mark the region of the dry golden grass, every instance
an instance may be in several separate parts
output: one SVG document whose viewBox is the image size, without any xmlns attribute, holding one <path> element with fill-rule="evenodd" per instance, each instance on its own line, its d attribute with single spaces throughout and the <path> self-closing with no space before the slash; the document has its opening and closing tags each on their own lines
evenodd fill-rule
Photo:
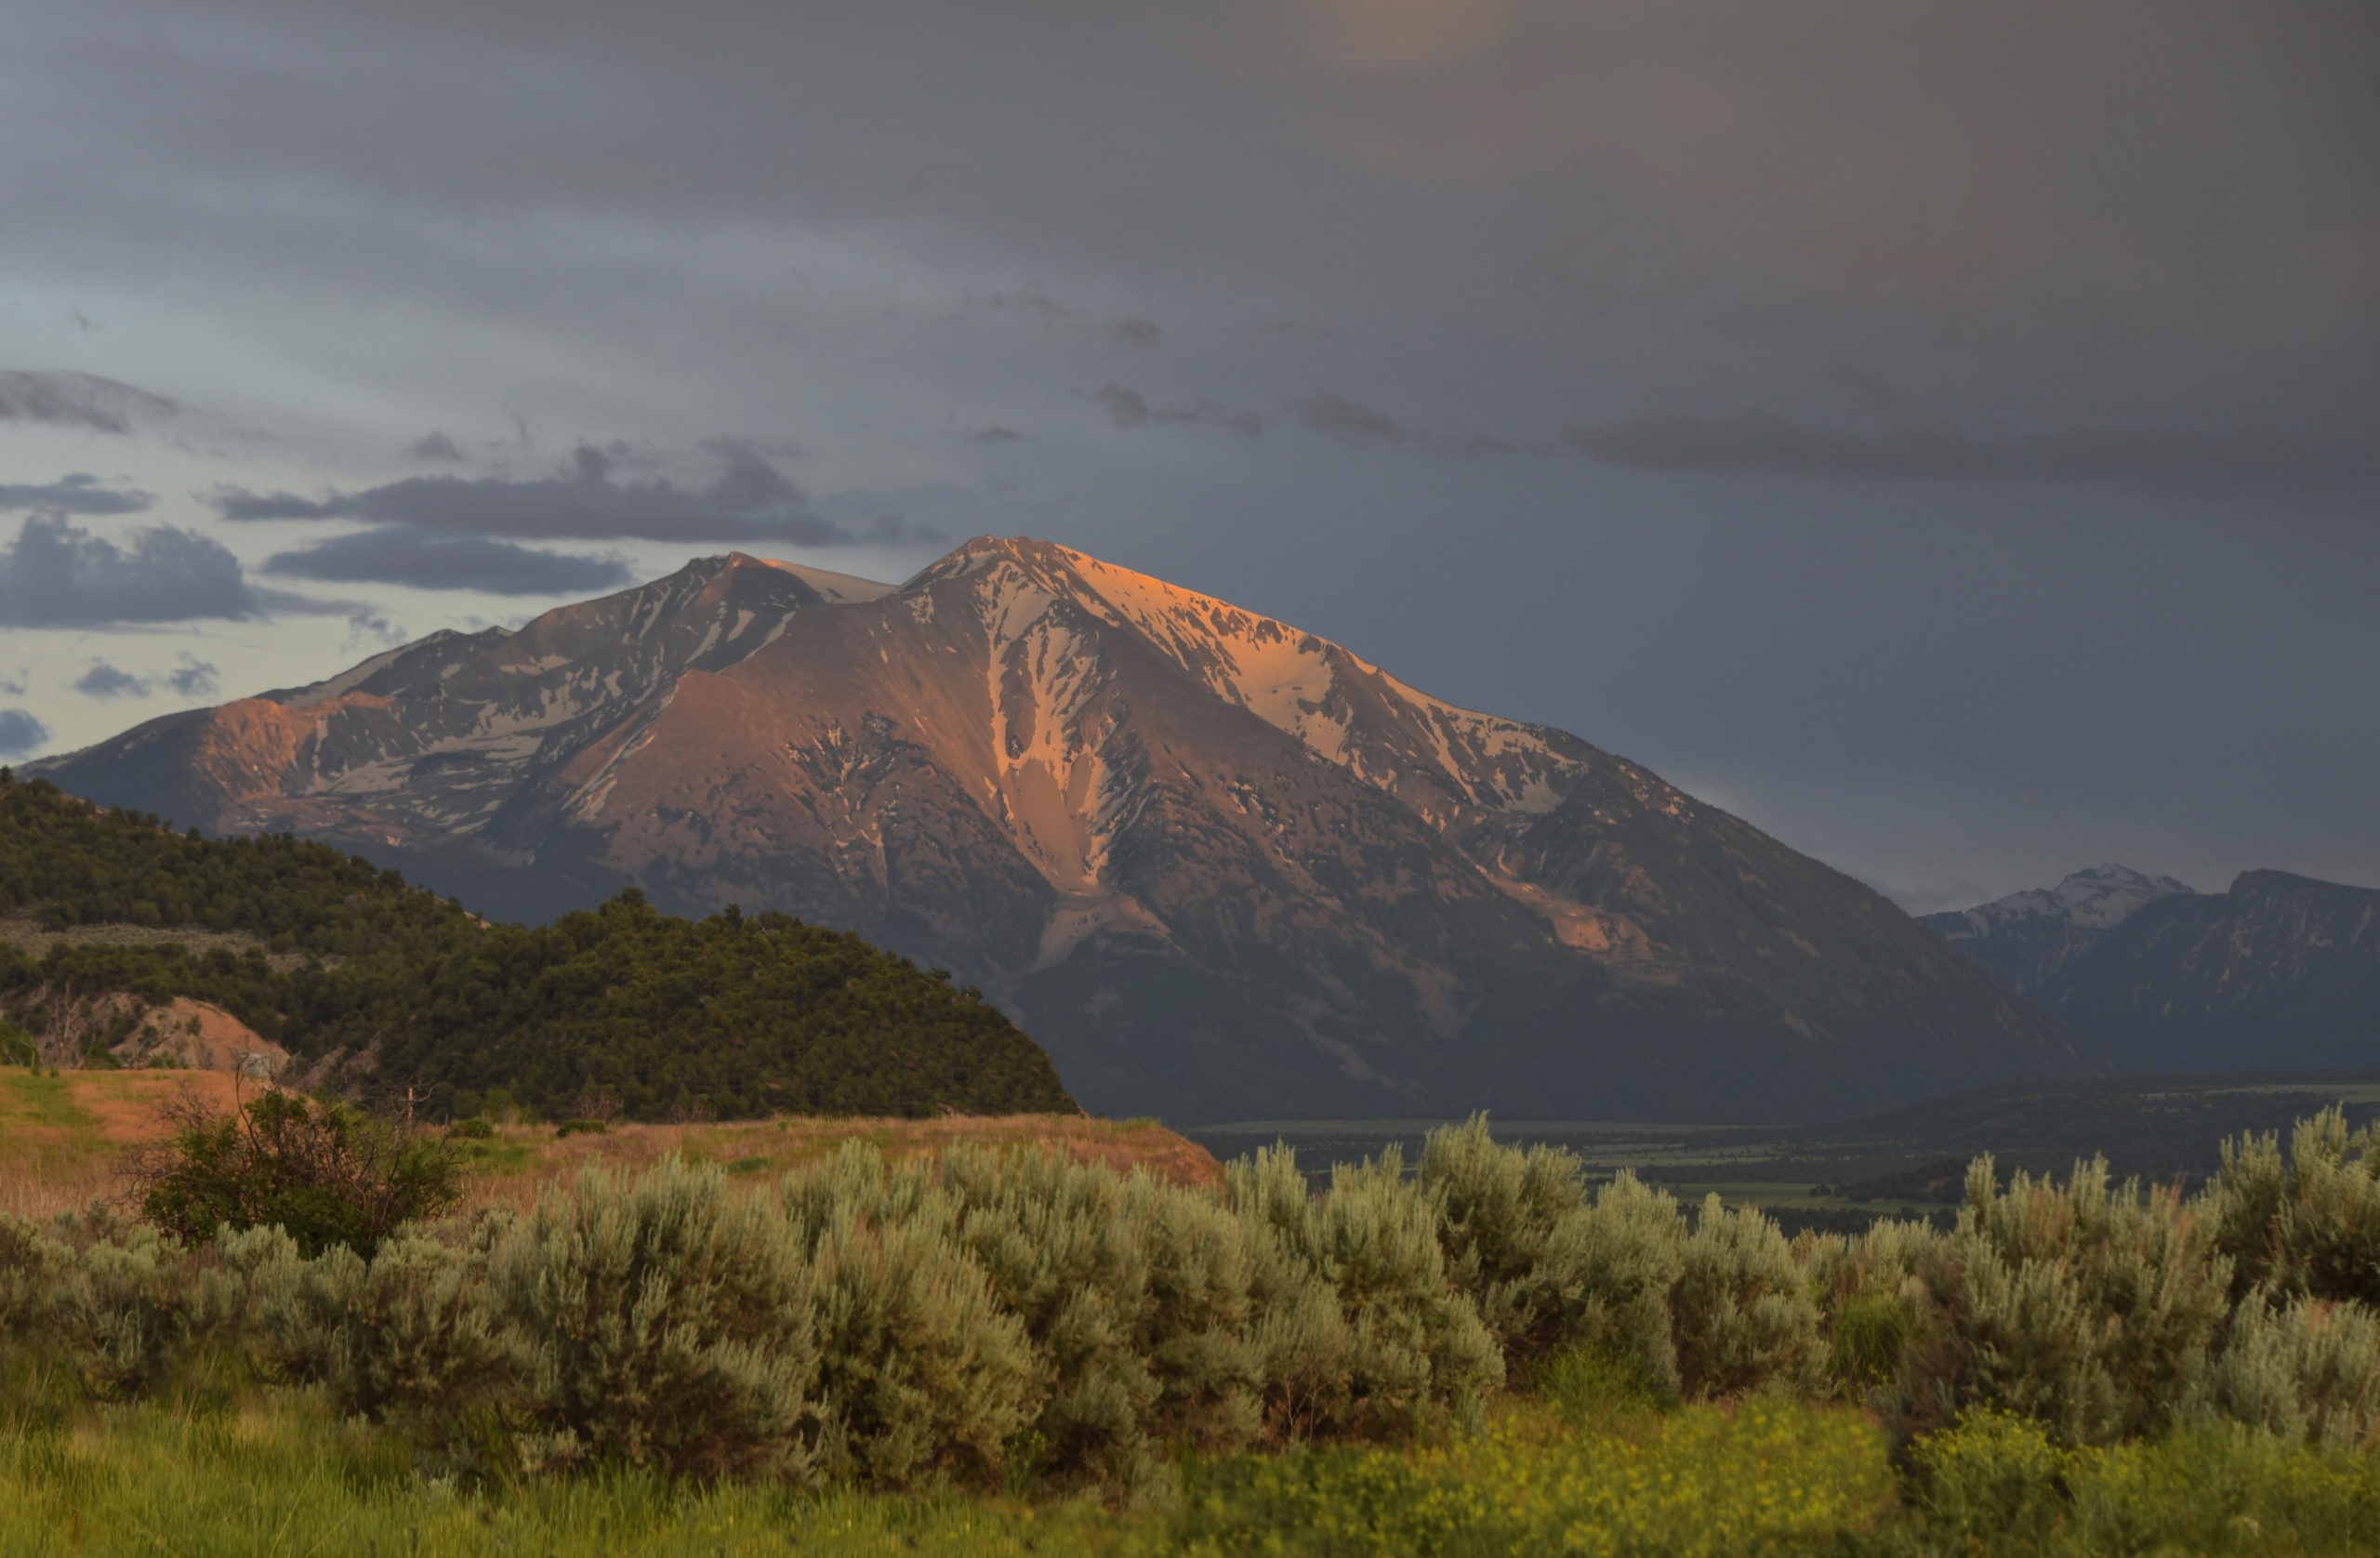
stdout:
<svg viewBox="0 0 2380 1558">
<path fill-rule="evenodd" d="M 1001 1149 L 1064 1152 L 1078 1159 L 1128 1169 L 1138 1165 L 1176 1184 L 1220 1185 L 1221 1167 L 1206 1150 L 1151 1121 L 1113 1122 L 1080 1116 L 952 1116 L 923 1120 L 879 1118 L 801 1118 L 681 1125 L 617 1125 L 603 1132 L 560 1137 L 552 1126 L 500 1125 L 489 1140 L 461 1142 L 470 1156 L 469 1202 L 528 1204 L 543 1187 L 567 1182 L 590 1164 L 637 1171 L 673 1154 L 722 1166 L 735 1178 L 766 1184 L 779 1172 L 829 1157 L 850 1140 L 866 1140 L 896 1161 L 969 1143 Z M 188 1092 L 218 1108 L 230 1106 L 241 1083 L 228 1073 L 172 1070 L 67 1072 L 54 1078 L 0 1067 L 0 1211 L 42 1217 L 121 1193 L 114 1167 L 124 1149 L 163 1134 L 162 1106 Z"/>
</svg>

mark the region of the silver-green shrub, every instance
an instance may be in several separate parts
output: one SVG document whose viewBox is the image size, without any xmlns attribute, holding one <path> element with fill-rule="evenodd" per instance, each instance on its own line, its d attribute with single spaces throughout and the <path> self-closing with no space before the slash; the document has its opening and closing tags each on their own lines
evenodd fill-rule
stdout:
<svg viewBox="0 0 2380 1558">
<path fill-rule="evenodd" d="M 544 1433 L 543 1458 L 563 1462 L 578 1457 L 658 1466 L 677 1474 L 797 1473 L 808 1465 L 814 1419 L 809 1391 L 817 1371 L 813 1273 L 785 1220 L 763 1197 L 728 1195 L 720 1172 L 669 1159 L 635 1181 L 589 1168 L 571 1192 L 550 1192 L 487 1253 L 486 1283 L 496 1323 L 512 1329 L 522 1352 L 524 1413 Z M 443 1325 L 442 1291 L 453 1270 L 446 1256 L 415 1244 L 391 1269 L 381 1293 L 395 1313 Z M 367 1300 L 374 1291 L 367 1271 L 359 1292 Z"/>
<path fill-rule="evenodd" d="M 2202 1402 L 2207 1410 L 2292 1440 L 2360 1449 L 2380 1434 L 2380 1316 L 2360 1303 L 2295 1297 L 2272 1304 L 2268 1290 L 2257 1290 L 2233 1315 L 2222 1351 L 2209 1368 Z"/>
<path fill-rule="evenodd" d="M 1030 1419 L 1040 1371 L 1022 1321 L 1000 1306 L 985 1273 L 959 1239 L 959 1201 L 924 1163 L 886 1167 L 873 1146 L 853 1142 L 830 1165 L 787 1179 L 783 1192 L 789 1222 L 814 1266 L 821 1448 L 825 1468 L 897 1485 L 945 1472 L 985 1479 L 1005 1469 L 1009 1441 Z"/>
<path fill-rule="evenodd" d="M 1692 1396 L 1737 1395 L 1761 1389 L 1805 1390 L 1816 1385 L 1824 1351 L 1818 1309 L 1803 1269 L 1775 1222 L 1757 1210 L 1728 1208 L 1714 1193 L 1707 1197 L 1694 1233 L 1684 1241 L 1680 1270 L 1668 1300 L 1681 1388 Z"/>
<path fill-rule="evenodd" d="M 507 1214 L 489 1214 L 454 1241 L 426 1230 L 402 1230 L 367 1261 L 342 1245 L 310 1261 L 298 1261 L 294 1243 L 275 1230 L 224 1235 L 223 1243 L 270 1233 L 285 1247 L 273 1257 L 245 1263 L 252 1351 L 261 1367 L 278 1378 L 320 1381 L 343 1412 L 380 1421 L 397 1419 L 433 1443 L 449 1440 L 480 1410 L 518 1406 L 523 1374 L 535 1353 L 534 1342 L 505 1323 L 487 1286 L 488 1255 L 514 1221 Z"/>
<path fill-rule="evenodd" d="M 1000 1305 L 1022 1322 L 1036 1353 L 1038 1409 L 1017 1457 L 1044 1473 L 1082 1474 L 1129 1488 L 1148 1483 L 1169 1446 L 1215 1451 L 1245 1446 L 1261 1431 L 1262 1359 L 1250 1338 L 1249 1230 L 1208 1197 L 1057 1155 L 958 1149 L 941 1159 L 941 1182 L 959 1201 L 961 1239 L 987 1274 Z"/>
<path fill-rule="evenodd" d="M 1328 1432 L 1392 1433 L 1444 1411 L 1464 1414 L 1504 1377 L 1501 1351 L 1472 1301 L 1448 1273 L 1434 1197 L 1404 1176 L 1401 1154 L 1394 1147 L 1364 1165 L 1335 1165 L 1328 1195 L 1313 1196 L 1289 1149 L 1276 1146 L 1226 1168 L 1226 1202 L 1236 1216 L 1272 1238 L 1258 1241 L 1253 1289 L 1260 1311 L 1256 1340 L 1265 1364 L 1267 1412 L 1273 1431 L 1289 1438 Z"/>
<path fill-rule="evenodd" d="M 0 1213 L 0 1348 L 28 1340 L 45 1313 L 56 1270 L 71 1261 L 71 1251 L 43 1232 L 38 1224 L 11 1213 Z"/>
<path fill-rule="evenodd" d="M 74 1252 L 61 1269 L 45 1307 L 48 1333 L 61 1346 L 90 1394 L 101 1400 L 124 1400 L 152 1393 L 187 1356 L 218 1317 L 224 1294 L 218 1284 L 201 1279 L 180 1243 L 143 1224 L 126 1231 L 121 1239 L 102 1237 Z"/>
<path fill-rule="evenodd" d="M 1568 1340 L 1582 1292 L 1582 1276 L 1573 1262 L 1556 1257 L 1580 1247 L 1576 1224 L 1591 1205 L 1582 1163 L 1573 1153 L 1542 1145 L 1524 1150 L 1495 1142 L 1483 1116 L 1475 1115 L 1462 1126 L 1435 1129 L 1425 1139 L 1418 1175 L 1421 1187 L 1437 1201 L 1442 1243 L 1450 1276 L 1471 1298 L 1511 1365 L 1538 1357 Z"/>
<path fill-rule="evenodd" d="M 2223 1142 L 2223 1170 L 2203 1199 L 2216 1226 L 2219 1248 L 2234 1261 L 2234 1295 L 2244 1297 L 2253 1287 L 2268 1287 L 2281 1294 L 2357 1301 L 2380 1310 L 2380 1127 L 2348 1131 L 2342 1108 L 2334 1106 L 2295 1125 L 2285 1160 L 2276 1133 Z"/>
<path fill-rule="evenodd" d="M 2171 1190 L 2149 1190 L 2135 1181 L 2111 1187 L 2103 1159 L 2079 1165 L 2065 1184 L 2018 1172 L 2004 1194 L 1997 1191 L 1989 1156 L 1973 1164 L 1958 1227 L 1921 1263 L 1918 1327 L 1908 1354 L 1898 1406 L 1903 1431 L 1922 1432 L 1948 1425 L 1971 1406 L 1989 1406 L 2032 1418 L 2067 1444 L 2104 1444 L 2163 1426 L 2197 1391 L 2209 1351 L 2228 1316 L 2230 1261 L 2217 1253 L 2212 1225 Z"/>
</svg>

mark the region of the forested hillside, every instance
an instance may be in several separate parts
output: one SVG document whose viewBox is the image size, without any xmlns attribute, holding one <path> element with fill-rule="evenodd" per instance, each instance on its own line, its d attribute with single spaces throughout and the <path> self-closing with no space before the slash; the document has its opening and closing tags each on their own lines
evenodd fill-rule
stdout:
<svg viewBox="0 0 2380 1558">
<path fill-rule="evenodd" d="M 550 1116 L 615 1109 L 632 1117 L 1073 1111 L 1048 1058 L 979 994 L 844 934 L 773 913 L 747 918 L 733 909 L 698 922 L 661 915 L 634 891 L 543 928 L 492 925 L 358 857 L 285 836 L 209 839 L 136 811 L 103 811 L 41 780 L 23 782 L 0 768 L 0 912 L 54 931 L 99 924 L 243 934 L 253 945 L 198 950 L 172 942 L 53 942 L 39 957 L 0 941 L 0 1006 L 38 1035 L 96 992 L 124 991 L 136 998 L 113 1020 L 119 1028 L 178 996 L 213 1003 L 291 1051 L 331 1085 L 413 1092 L 432 1116 L 463 1115 L 507 1099 Z"/>
</svg>

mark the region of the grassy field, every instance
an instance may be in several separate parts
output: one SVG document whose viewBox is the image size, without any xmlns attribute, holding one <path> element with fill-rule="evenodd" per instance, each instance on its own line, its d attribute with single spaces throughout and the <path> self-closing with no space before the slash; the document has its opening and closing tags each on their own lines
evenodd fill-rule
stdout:
<svg viewBox="0 0 2380 1558">
<path fill-rule="evenodd" d="M 1086 1498 L 1038 1504 L 981 1490 L 929 1489 L 904 1495 L 744 1484 L 695 1487 L 622 1469 L 490 1485 L 456 1477 L 381 1431 L 335 1418 L 304 1391 L 216 1391 L 125 1407 L 71 1403 L 50 1380 L 18 1378 L 0 1414 L 0 1550 L 14 1558 L 152 1554 L 191 1558 L 437 1554 L 466 1558 L 707 1558 L 797 1552 L 842 1558 L 1273 1553 L 1284 1558 L 1455 1558 L 1564 1553 L 1606 1558 L 1725 1558 L 1753 1553 L 1885 1558 L 2254 1554 L 2337 1558 L 2380 1551 L 2380 1461 L 2206 1433 L 2096 1452 L 2060 1451 L 2016 1419 L 1987 1419 L 1917 1447 L 1909 1474 L 1895 1470 L 1883 1431 L 1851 1408 L 1763 1400 L 1659 1411 L 1581 1369 L 1497 1402 L 1475 1430 L 1403 1447 L 1299 1449 L 1184 1463 L 1174 1485 L 1125 1510 Z"/>
<path fill-rule="evenodd" d="M 1151 1122 L 1051 1116 L 950 1116 L 924 1120 L 786 1118 L 771 1121 L 672 1125 L 620 1124 L 600 1132 L 560 1136 L 554 1125 L 497 1125 L 487 1140 L 467 1142 L 474 1202 L 529 1202 L 540 1187 L 571 1179 L 590 1163 L 640 1170 L 671 1155 L 722 1166 L 733 1176 L 773 1174 L 831 1156 L 846 1141 L 866 1140 L 894 1160 L 933 1154 L 958 1142 L 1060 1150 L 1082 1161 L 1125 1168 L 1142 1166 L 1174 1183 L 1210 1185 L 1220 1182 L 1221 1168 L 1206 1150 Z M 117 1193 L 114 1162 L 125 1148 L 160 1134 L 160 1108 L 186 1093 L 228 1108 L 240 1083 L 227 1073 L 179 1070 L 72 1071 L 51 1076 L 19 1067 L 0 1067 L 0 1210 L 41 1217 Z"/>
</svg>

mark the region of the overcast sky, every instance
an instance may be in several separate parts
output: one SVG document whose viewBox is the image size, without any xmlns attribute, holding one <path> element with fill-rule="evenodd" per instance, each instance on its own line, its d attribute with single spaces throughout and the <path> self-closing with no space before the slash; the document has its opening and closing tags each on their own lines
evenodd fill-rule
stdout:
<svg viewBox="0 0 2380 1558">
<path fill-rule="evenodd" d="M 166 710 L 317 679 L 404 637 L 524 617 L 733 547 L 893 579 L 980 532 L 1048 536 L 1326 633 L 1442 697 L 1574 730 L 1924 909 L 1977 902 L 2108 858 L 2217 890 L 2251 865 L 2380 881 L 2380 9 L 2366 0 L 5 0 L 0 96 L 0 758 L 69 749 Z"/>
</svg>

